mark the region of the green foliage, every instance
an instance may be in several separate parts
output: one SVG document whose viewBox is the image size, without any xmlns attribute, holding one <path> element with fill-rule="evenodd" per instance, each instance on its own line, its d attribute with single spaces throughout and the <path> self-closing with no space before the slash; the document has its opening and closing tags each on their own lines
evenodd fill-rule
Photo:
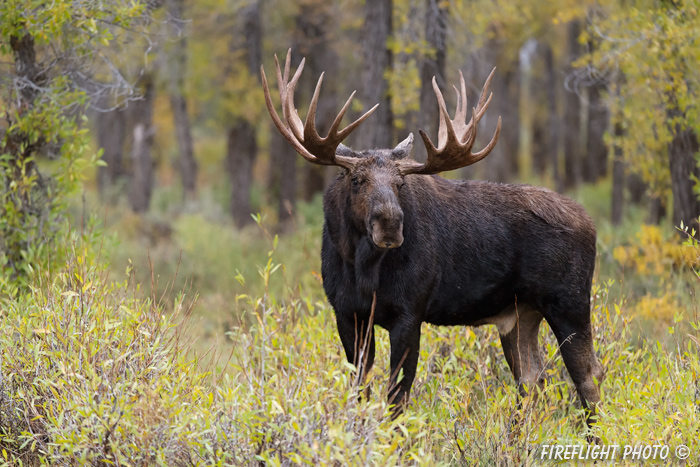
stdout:
<svg viewBox="0 0 700 467">
<path fill-rule="evenodd" d="M 377 334 L 377 362 L 366 383 L 373 395 L 359 400 L 364 388 L 357 385 L 336 334 L 332 311 L 327 304 L 290 291 L 273 292 L 272 285 L 285 271 L 274 251 L 282 242 L 271 236 L 271 253 L 255 277 L 238 277 L 239 282 L 256 283 L 260 294 L 238 294 L 243 317 L 228 332 L 227 342 L 214 349 L 209 365 L 188 357 L 187 316 L 195 310 L 182 294 L 171 301 L 148 295 L 127 281 L 111 282 L 91 246 L 74 249 L 62 273 L 42 276 L 26 293 L 2 301 L 0 405 L 0 454 L 6 465 L 247 465 L 258 462 L 268 465 L 539 465 L 541 444 L 585 444 L 586 431 L 574 389 L 558 355 L 558 345 L 545 325 L 542 330 L 548 383 L 538 397 L 527 397 L 517 409 L 517 393 L 494 328 L 424 327 L 418 375 L 407 412 L 392 421 L 385 400 L 389 347 L 387 333 Z M 610 284 L 594 284 L 592 303 L 596 349 L 608 375 L 602 384 L 603 401 L 594 433 L 606 444 L 650 444 L 687 445 L 693 454 L 699 452 L 697 407 L 699 330 L 697 317 L 677 315 L 668 348 L 653 340 L 635 343 L 631 332 L 634 321 L 625 306 L 609 300 Z M 692 456 L 686 465 L 699 465 Z"/>
<path fill-rule="evenodd" d="M 128 27 L 144 13 L 144 5 L 137 2 L 116 1 L 109 4 L 95 1 L 79 2 L 64 0 L 48 3 L 41 1 L 12 0 L 0 3 L 0 55 L 3 60 L 1 67 L 4 76 L 0 80 L 0 118 L 7 123 L 0 130 L 0 277 L 7 288 L 6 293 L 16 293 L 16 287 L 27 286 L 32 267 L 47 257 L 50 244 L 61 227 L 67 198 L 80 187 L 85 169 L 96 165 L 99 155 L 84 156 L 89 139 L 80 116 L 88 101 L 88 94 L 80 88 L 75 78 L 88 79 L 94 60 L 105 59 L 99 52 L 115 38 L 113 26 Z M 58 162 L 48 163 L 47 158 Z"/>
<path fill-rule="evenodd" d="M 621 126 L 625 133 L 610 141 L 622 149 L 625 160 L 629 162 L 632 170 L 641 175 L 655 196 L 665 197 L 670 189 L 670 177 L 668 161 L 668 145 L 676 131 L 676 127 L 700 130 L 700 109 L 697 98 L 700 81 L 695 71 L 700 67 L 700 50 L 697 37 L 699 2 L 695 0 L 674 2 L 641 1 L 632 3 L 615 1 L 603 2 L 592 17 L 593 24 L 580 40 L 584 42 L 589 40 L 594 43 L 593 50 L 578 61 L 578 67 L 589 67 L 596 76 L 609 75 L 614 83 L 609 94 L 613 123 Z"/>
</svg>

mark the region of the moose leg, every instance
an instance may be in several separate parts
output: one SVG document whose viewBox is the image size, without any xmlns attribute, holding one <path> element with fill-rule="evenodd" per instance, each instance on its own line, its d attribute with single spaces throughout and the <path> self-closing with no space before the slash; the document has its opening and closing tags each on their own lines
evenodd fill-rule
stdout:
<svg viewBox="0 0 700 467">
<path fill-rule="evenodd" d="M 521 304 L 517 310 L 513 308 L 513 313 L 516 313 L 516 320 L 510 329 L 497 323 L 505 357 L 512 372 L 521 397 L 526 397 L 529 392 L 533 391 L 535 385 L 541 389 L 544 384 L 544 365 L 538 343 L 538 332 L 542 316 L 537 310 Z"/>
<path fill-rule="evenodd" d="M 421 325 L 420 321 L 410 321 L 397 324 L 389 330 L 390 336 L 391 355 L 390 358 L 391 374 L 389 385 L 388 397 L 390 403 L 396 404 L 394 410 L 394 416 L 400 414 L 407 403 L 409 398 L 411 387 L 415 377 L 419 354 Z M 397 382 L 400 370 L 403 370 L 403 376 L 401 380 Z"/>
<path fill-rule="evenodd" d="M 595 406 L 600 400 L 599 388 L 595 380 L 600 384 L 603 378 L 604 372 L 602 365 L 598 362 L 593 346 L 589 306 L 587 302 L 580 306 L 581 312 L 577 314 L 573 313 L 568 315 L 561 313 L 555 314 L 556 318 L 548 321 L 560 345 L 560 351 L 566 367 L 575 385 L 583 407 L 586 411 L 586 423 L 590 428 L 595 421 Z"/>
<path fill-rule="evenodd" d="M 373 326 L 369 327 L 367 320 L 362 320 L 355 314 L 348 318 L 347 314 L 336 313 L 336 319 L 338 330 L 346 355 L 348 361 L 357 367 L 358 372 L 357 377 L 357 381 L 360 385 L 364 383 L 367 375 L 373 366 L 375 355 L 375 340 Z"/>
</svg>

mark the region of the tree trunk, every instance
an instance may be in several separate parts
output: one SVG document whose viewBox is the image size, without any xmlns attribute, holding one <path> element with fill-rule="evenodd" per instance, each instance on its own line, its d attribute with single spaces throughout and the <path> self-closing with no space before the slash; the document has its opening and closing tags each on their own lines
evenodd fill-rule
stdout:
<svg viewBox="0 0 700 467">
<path fill-rule="evenodd" d="M 690 128 L 682 128 L 680 124 L 676 124 L 673 139 L 669 145 L 669 164 L 670 168 L 673 199 L 673 222 L 675 226 L 683 225 L 698 229 L 698 218 L 700 214 L 700 201 L 695 190 L 695 180 L 700 179 L 700 170 L 694 157 L 699 149 L 697 134 Z"/>
<path fill-rule="evenodd" d="M 603 83 L 596 83 L 588 88 L 589 105 L 588 118 L 588 153 L 586 156 L 586 176 L 585 178 L 587 182 L 594 182 L 607 174 L 608 154 L 608 148 L 604 141 L 604 137 L 609 125 L 609 111 L 601 95 L 603 90 L 605 89 Z"/>
<path fill-rule="evenodd" d="M 229 174 L 232 186 L 232 191 L 230 203 L 230 211 L 236 226 L 241 228 L 253 222 L 251 215 L 252 211 L 251 200 L 252 172 L 257 153 L 257 146 L 255 130 L 250 122 L 243 120 L 239 120 L 228 130 L 227 141 L 227 170 Z"/>
<path fill-rule="evenodd" d="M 97 140 L 99 145 L 103 150 L 102 159 L 107 165 L 98 167 L 98 188 L 100 196 L 103 201 L 109 201 L 110 194 L 110 190 L 113 186 L 119 177 L 123 176 L 125 171 L 123 162 L 124 142 L 126 135 L 126 111 L 116 108 L 108 111 L 98 112 L 95 115 Z"/>
<path fill-rule="evenodd" d="M 155 129 L 153 125 L 153 109 L 155 98 L 155 87 L 151 75 L 146 75 L 145 79 L 143 96 L 141 100 L 134 102 L 131 112 L 131 118 L 133 122 L 131 156 L 132 171 L 130 183 L 129 201 L 133 211 L 139 213 L 148 211 L 150 204 L 153 186 L 154 166 L 151 150 Z"/>
<path fill-rule="evenodd" d="M 298 156 L 285 139 L 271 123 L 270 156 L 270 172 L 268 184 L 268 188 L 272 199 L 277 200 L 277 204 L 278 220 L 280 224 L 284 224 L 292 218 L 296 201 L 296 192 L 297 188 L 296 177 L 296 164 Z"/>
<path fill-rule="evenodd" d="M 359 149 L 386 148 L 392 147 L 393 139 L 393 119 L 389 91 L 389 84 L 384 75 L 386 71 L 392 67 L 392 54 L 388 47 L 387 41 L 392 33 L 392 0 L 374 0 L 364 2 L 365 18 L 362 49 L 363 53 L 363 70 L 360 89 L 361 100 L 365 108 L 380 104 L 371 117 L 371 121 L 363 125 L 358 134 L 357 144 Z"/>
<path fill-rule="evenodd" d="M 625 168 L 623 158 L 622 149 L 616 145 L 614 151 L 614 155 L 612 172 L 611 221 L 613 225 L 620 225 L 622 220 L 624 199 L 625 175 Z M 617 123 L 614 129 L 616 138 L 622 136 L 623 130 L 621 124 Z"/>
<path fill-rule="evenodd" d="M 647 190 L 647 185 L 639 174 L 631 173 L 627 176 L 626 181 L 627 189 L 630 195 L 630 202 L 633 204 L 638 205 L 642 203 L 645 194 Z"/>
<path fill-rule="evenodd" d="M 648 224 L 656 225 L 660 224 L 662 220 L 666 217 L 666 203 L 662 198 L 658 197 L 652 197 L 650 200 L 649 209 L 649 213 L 647 221 Z"/>
<path fill-rule="evenodd" d="M 581 29 L 579 20 L 573 20 L 568 25 L 568 60 L 565 98 L 564 133 L 564 150 L 565 160 L 564 187 L 568 189 L 581 183 L 582 176 L 581 153 L 581 117 L 581 104 L 576 83 L 574 77 L 572 63 L 582 55 L 581 47 L 578 41 Z"/>
<path fill-rule="evenodd" d="M 174 121 L 174 128 L 176 135 L 179 153 L 179 165 L 183 188 L 183 194 L 186 200 L 196 198 L 196 185 L 198 168 L 194 153 L 190 121 L 187 109 L 187 102 L 185 94 L 185 72 L 187 65 L 187 43 L 183 20 L 184 14 L 184 0 L 169 0 L 169 11 L 173 21 L 180 29 L 179 37 L 174 43 L 171 57 L 169 61 L 169 86 L 170 100 Z"/>
<path fill-rule="evenodd" d="M 556 90 L 557 84 L 553 53 L 551 46 L 545 43 L 543 51 L 545 66 L 547 97 L 548 126 L 547 149 L 546 149 L 550 162 L 555 189 L 559 192 L 563 192 L 563 180 L 561 174 L 559 160 L 559 155 L 561 136 L 560 119 L 557 110 L 557 98 Z"/>
<path fill-rule="evenodd" d="M 318 103 L 316 119 L 316 124 L 320 135 L 326 135 L 340 108 L 338 104 L 339 58 L 333 47 L 331 36 L 336 24 L 329 3 L 308 0 L 300 5 L 300 9 L 296 19 L 296 31 L 293 48 L 300 62 L 302 55 L 306 58 L 305 73 L 301 76 L 297 91 L 297 102 L 309 103 L 319 77 L 324 72 L 322 96 Z M 303 164 L 304 177 L 303 196 L 306 201 L 310 201 L 317 193 L 321 193 L 325 188 L 327 167 L 311 164 Z"/>
<path fill-rule="evenodd" d="M 240 116 L 234 121 L 227 134 L 227 151 L 225 163 L 231 182 L 231 189 L 230 210 L 236 227 L 241 228 L 254 221 L 251 216 L 252 209 L 251 195 L 253 168 L 257 154 L 257 145 L 255 128 L 253 124 Z M 260 8 L 260 2 L 257 1 L 241 9 L 240 16 L 243 22 L 242 31 L 244 42 L 244 59 L 249 72 L 254 76 L 258 75 L 261 63 L 262 31 Z"/>
<path fill-rule="evenodd" d="M 494 61 L 485 63 L 479 80 L 476 84 L 480 92 L 483 84 L 495 64 L 500 64 L 491 83 L 489 92 L 493 92 L 493 99 L 489 109 L 481 120 L 483 127 L 478 129 L 477 140 L 474 150 L 479 150 L 490 141 L 495 131 L 499 115 L 502 120 L 501 130 L 498 142 L 491 153 L 481 163 L 484 167 L 484 178 L 491 181 L 510 182 L 518 172 L 518 155 L 520 143 L 520 119 L 518 109 L 520 86 L 520 80 L 519 73 L 520 69 L 518 57 L 503 58 L 503 45 L 498 38 L 488 41 L 486 46 L 487 56 L 494 57 Z M 475 102 L 479 99 L 477 94 L 471 102 Z"/>
<path fill-rule="evenodd" d="M 435 56 L 424 56 L 421 67 L 420 108 L 418 118 L 418 126 L 433 139 L 438 133 L 439 111 L 438 103 L 432 85 L 432 78 L 436 78 L 438 86 L 442 89 L 446 89 L 445 73 L 446 59 L 447 9 L 436 0 L 426 0 L 425 39 Z M 424 162 L 428 156 L 424 145 L 417 143 L 414 147 L 415 159 Z"/>
</svg>

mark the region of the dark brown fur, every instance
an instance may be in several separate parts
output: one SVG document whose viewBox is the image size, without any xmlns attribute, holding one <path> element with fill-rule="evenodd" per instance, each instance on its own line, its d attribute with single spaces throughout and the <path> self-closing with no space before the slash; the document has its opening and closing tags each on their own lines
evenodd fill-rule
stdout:
<svg viewBox="0 0 700 467">
<path fill-rule="evenodd" d="M 593 351 L 590 316 L 590 292 L 596 253 L 596 232 L 593 222 L 581 206 L 567 198 L 544 188 L 476 181 L 447 180 L 435 175 L 401 175 L 398 166 L 411 150 L 403 144 L 393 150 L 376 150 L 357 153 L 341 146 L 338 153 L 362 159 L 353 170 L 345 169 L 332 183 L 324 196 L 324 225 L 322 255 L 322 269 L 325 291 L 336 313 L 338 329 L 349 362 L 359 363 L 361 377 L 371 368 L 374 358 L 374 328 L 368 329 L 373 293 L 377 298 L 373 324 L 389 330 L 391 348 L 392 400 L 403 404 L 407 399 L 415 376 L 419 352 L 421 322 L 439 325 L 498 325 L 505 356 L 522 391 L 527 384 L 543 384 L 544 368 L 536 336 L 542 318 L 548 322 L 561 346 L 562 357 L 585 407 L 592 409 L 601 398 L 593 378 L 602 381 L 603 370 Z M 357 362 L 356 336 L 369 336 L 366 362 Z M 399 368 L 403 368 L 403 379 L 394 385 Z"/>
</svg>

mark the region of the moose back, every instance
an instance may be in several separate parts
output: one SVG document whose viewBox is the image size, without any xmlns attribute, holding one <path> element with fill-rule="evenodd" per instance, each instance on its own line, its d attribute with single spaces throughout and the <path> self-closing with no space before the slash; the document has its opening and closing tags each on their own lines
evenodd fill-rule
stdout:
<svg viewBox="0 0 700 467">
<path fill-rule="evenodd" d="M 444 179 L 435 174 L 472 164 L 486 157 L 498 141 L 501 120 L 491 141 L 481 152 L 472 152 L 478 125 L 492 98 L 486 93 L 494 71 L 487 79 L 476 107 L 467 122 L 466 85 L 461 75 L 455 119 L 451 119 L 434 78 L 433 85 L 441 113 L 437 147 L 423 131 L 419 131 L 429 155 L 424 165 L 410 159 L 413 135 L 392 149 L 353 150 L 340 143 L 372 113 L 376 106 L 341 131 L 339 125 L 353 97 L 349 98 L 324 138 L 315 129 L 315 115 L 323 74 L 320 78 L 303 124 L 293 103 L 294 90 L 304 65 L 303 60 L 290 81 L 290 53 L 283 69 L 276 69 L 282 108 L 281 119 L 272 102 L 264 70 L 260 69 L 267 107 L 279 131 L 303 158 L 315 164 L 339 166 L 343 169 L 325 192 L 322 255 L 323 286 L 336 315 L 338 331 L 348 360 L 357 365 L 361 381 L 373 364 L 375 353 L 374 325 L 389 330 L 391 376 L 389 397 L 400 409 L 408 400 L 419 357 L 421 322 L 439 325 L 497 325 L 504 354 L 522 394 L 528 385 L 544 384 L 544 365 L 538 344 L 538 328 L 545 318 L 558 340 L 562 357 L 591 423 L 600 395 L 595 381 L 602 382 L 603 370 L 594 353 L 590 317 L 590 293 L 596 253 L 596 231 L 592 220 L 581 206 L 560 194 L 534 186 Z M 395 381 L 401 368 L 404 378 Z"/>
</svg>

